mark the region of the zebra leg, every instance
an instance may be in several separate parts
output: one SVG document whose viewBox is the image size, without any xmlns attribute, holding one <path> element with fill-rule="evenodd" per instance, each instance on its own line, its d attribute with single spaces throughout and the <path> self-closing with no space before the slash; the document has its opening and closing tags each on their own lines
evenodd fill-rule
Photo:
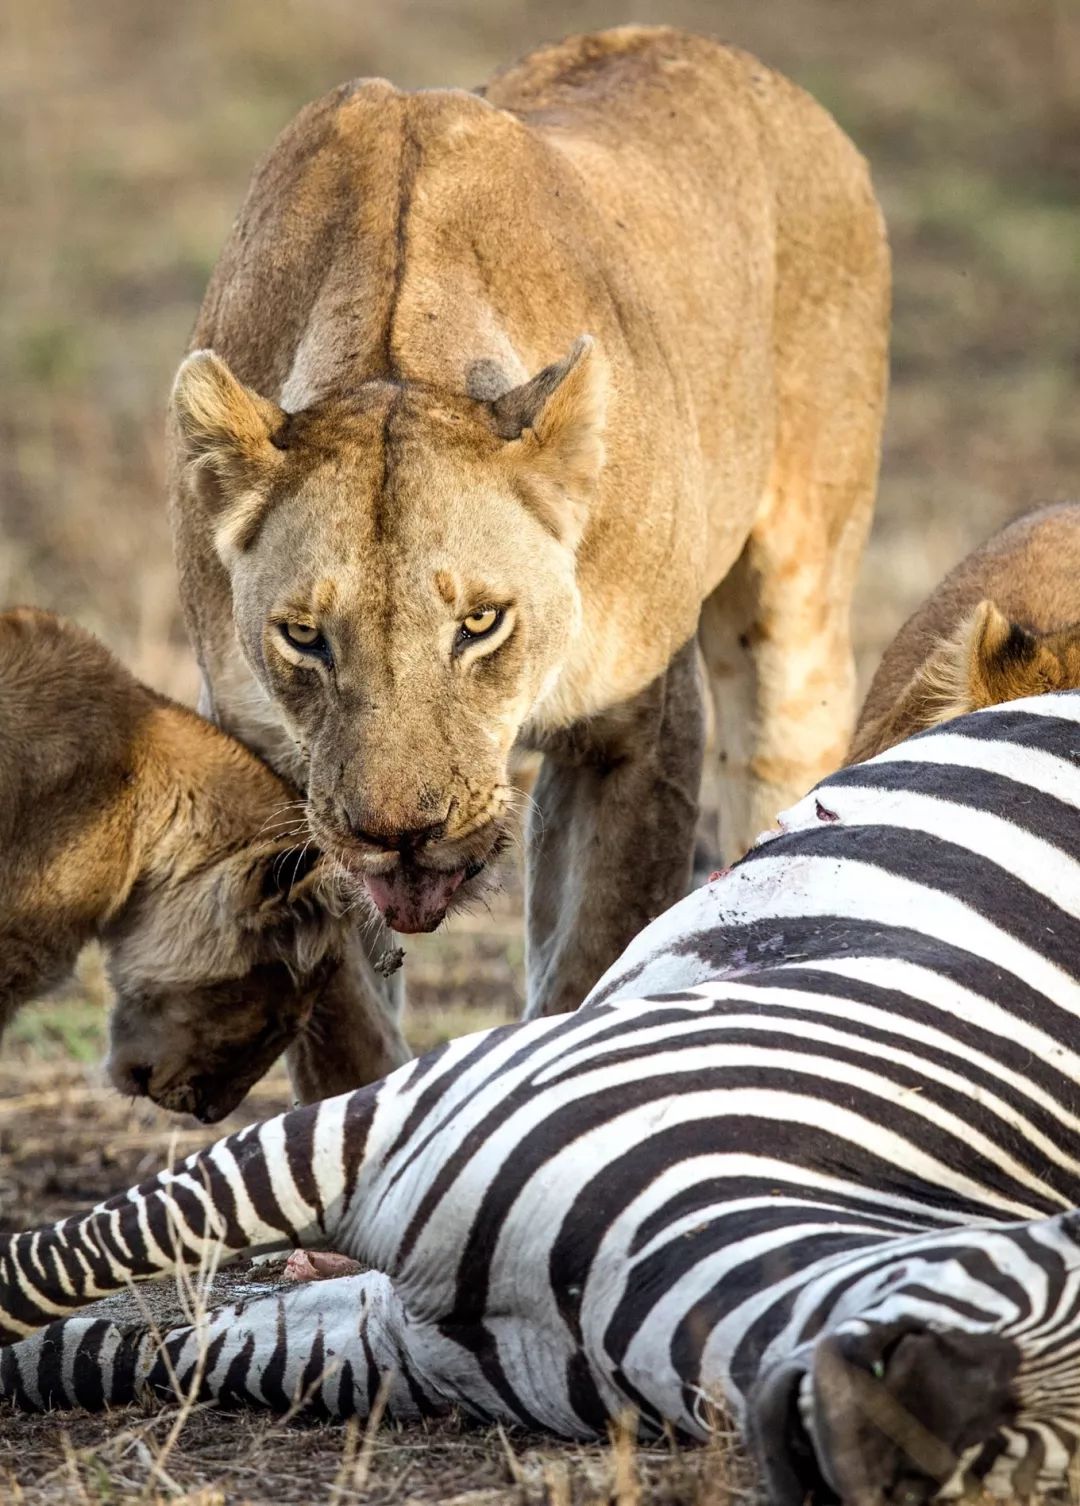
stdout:
<svg viewBox="0 0 1080 1506">
<path fill-rule="evenodd" d="M 381 1391 L 389 1415 L 405 1420 L 446 1410 L 410 1350 L 410 1331 L 403 1306 L 388 1277 L 372 1272 L 302 1286 L 219 1309 L 199 1321 L 158 1334 L 145 1325 L 119 1326 L 104 1319 L 68 1318 L 0 1352 L 0 1396 L 26 1411 L 78 1407 L 92 1410 L 130 1403 L 148 1391 L 168 1400 L 213 1401 L 222 1406 L 265 1406 L 281 1413 L 309 1410 L 336 1419 L 368 1415 Z"/>
<path fill-rule="evenodd" d="M 0 1239 L 0 1344 L 8 1343 L 91 1301 L 185 1266 L 208 1268 L 224 1255 L 248 1250 L 327 1246 L 365 1262 L 369 1260 L 353 1220 L 344 1217 L 368 1191 L 373 1177 L 367 1139 L 381 1083 L 350 1094 L 296 1110 L 234 1134 L 87 1214 L 43 1229 Z"/>
</svg>

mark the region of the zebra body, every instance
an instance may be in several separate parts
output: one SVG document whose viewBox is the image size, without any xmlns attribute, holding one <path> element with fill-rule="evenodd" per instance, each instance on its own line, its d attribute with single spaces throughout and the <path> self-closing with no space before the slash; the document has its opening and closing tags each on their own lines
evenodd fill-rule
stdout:
<svg viewBox="0 0 1080 1506">
<path fill-rule="evenodd" d="M 1060 1483 L 1080 1430 L 1080 1099 L 1080 693 L 980 712 L 825 781 L 733 870 L 647 927 L 576 1014 L 509 1026 L 451 1042 L 368 1089 L 293 1112 L 229 1138 L 82 1218 L 0 1242 L 0 1341 L 12 1341 L 109 1290 L 205 1257 L 206 1249 L 330 1245 L 375 1269 L 241 1304 L 157 1340 L 89 1317 L 58 1322 L 0 1353 L 0 1393 L 25 1406 L 123 1402 L 145 1385 L 288 1410 L 300 1396 L 334 1417 L 367 1413 L 388 1373 L 390 1412 L 405 1418 L 459 1404 L 472 1413 L 587 1438 L 631 1406 L 647 1431 L 671 1424 L 694 1438 L 708 1435 L 718 1408 L 733 1411 L 751 1439 L 775 1499 L 917 1500 L 956 1493 L 974 1478 L 1003 1493 Z"/>
</svg>

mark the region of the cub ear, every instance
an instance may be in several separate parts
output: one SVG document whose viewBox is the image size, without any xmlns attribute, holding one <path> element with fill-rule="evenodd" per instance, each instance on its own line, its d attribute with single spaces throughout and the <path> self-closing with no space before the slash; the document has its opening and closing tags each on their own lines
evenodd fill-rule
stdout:
<svg viewBox="0 0 1080 1506">
<path fill-rule="evenodd" d="M 218 513 L 215 543 L 225 563 L 252 542 L 265 506 L 263 489 L 282 459 L 283 450 L 275 441 L 288 419 L 284 411 L 240 382 L 223 360 L 207 349 L 190 354 L 179 368 L 172 392 L 171 408 L 181 439 L 185 461 L 197 479 L 200 472 L 209 473 Z"/>
<path fill-rule="evenodd" d="M 971 709 L 986 707 L 1045 690 L 1046 655 L 1038 636 L 1012 621 L 990 600 L 983 600 L 958 631 L 957 643 L 964 658 L 964 675 Z"/>
<path fill-rule="evenodd" d="M 268 844 L 249 857 L 244 880 L 244 898 L 243 923 L 251 929 L 260 929 L 277 923 L 291 914 L 310 911 L 325 872 L 325 861 L 322 853 L 312 842 L 299 846 L 292 844 Z"/>
<path fill-rule="evenodd" d="M 247 935 L 251 949 L 265 957 L 269 955 L 283 962 L 296 977 L 319 978 L 318 969 L 326 957 L 337 957 L 342 933 L 331 903 L 325 902 L 322 888 L 331 865 L 311 842 L 301 846 L 270 842 L 239 856 L 236 862 L 244 864 L 235 882 L 240 892 L 236 923 Z"/>
<path fill-rule="evenodd" d="M 920 718 L 926 726 L 1046 689 L 1042 676 L 1044 653 L 1039 637 L 1010 620 L 989 598 L 979 603 L 950 637 L 934 649 L 914 677 L 909 693 L 912 700 L 924 703 Z"/>
<path fill-rule="evenodd" d="M 575 545 L 584 527 L 589 503 L 605 459 L 603 438 L 607 392 L 606 373 L 591 336 L 579 337 L 567 356 L 492 402 L 498 434 L 512 443 L 511 458 L 525 470 L 551 484 L 550 489 L 531 498 L 542 523 L 559 538 Z"/>
</svg>

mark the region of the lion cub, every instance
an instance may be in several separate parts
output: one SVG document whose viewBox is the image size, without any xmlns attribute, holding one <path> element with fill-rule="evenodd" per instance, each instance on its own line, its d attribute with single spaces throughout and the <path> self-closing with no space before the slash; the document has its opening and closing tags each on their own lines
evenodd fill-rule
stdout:
<svg viewBox="0 0 1080 1506">
<path fill-rule="evenodd" d="M 211 1122 L 230 1112 L 304 1025 L 319 988 L 335 965 L 339 928 L 319 900 L 320 853 L 265 834 L 295 797 L 287 786 L 244 747 L 197 716 L 142 685 L 89 633 L 44 611 L 17 608 L 0 617 L 0 1033 L 23 1003 L 69 976 L 82 947 L 93 938 L 102 942 L 117 1000 L 111 1023 L 110 1075 L 117 1088 Z"/>
<path fill-rule="evenodd" d="M 862 762 L 920 730 L 975 709 L 1049 691 L 1080 688 L 1080 504 L 1069 503 L 1034 511 L 1006 527 L 958 565 L 907 622 L 884 655 L 863 707 L 849 753 L 849 762 Z"/>
</svg>

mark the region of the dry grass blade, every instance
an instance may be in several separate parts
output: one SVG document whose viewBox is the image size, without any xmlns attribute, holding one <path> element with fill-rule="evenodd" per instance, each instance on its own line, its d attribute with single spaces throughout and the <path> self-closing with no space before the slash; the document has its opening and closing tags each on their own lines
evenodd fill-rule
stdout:
<svg viewBox="0 0 1080 1506">
<path fill-rule="evenodd" d="M 376 1440 L 396 1377 L 392 1371 L 383 1375 L 364 1430 L 363 1437 L 359 1450 L 351 1463 L 342 1488 L 353 1496 L 358 1496 L 366 1489 L 370 1475 Z"/>
<path fill-rule="evenodd" d="M 631 1410 L 627 1410 L 619 1418 L 612 1430 L 612 1459 L 613 1471 L 612 1494 L 613 1506 L 639 1506 L 641 1499 L 641 1489 L 636 1456 L 637 1415 Z"/>
</svg>

